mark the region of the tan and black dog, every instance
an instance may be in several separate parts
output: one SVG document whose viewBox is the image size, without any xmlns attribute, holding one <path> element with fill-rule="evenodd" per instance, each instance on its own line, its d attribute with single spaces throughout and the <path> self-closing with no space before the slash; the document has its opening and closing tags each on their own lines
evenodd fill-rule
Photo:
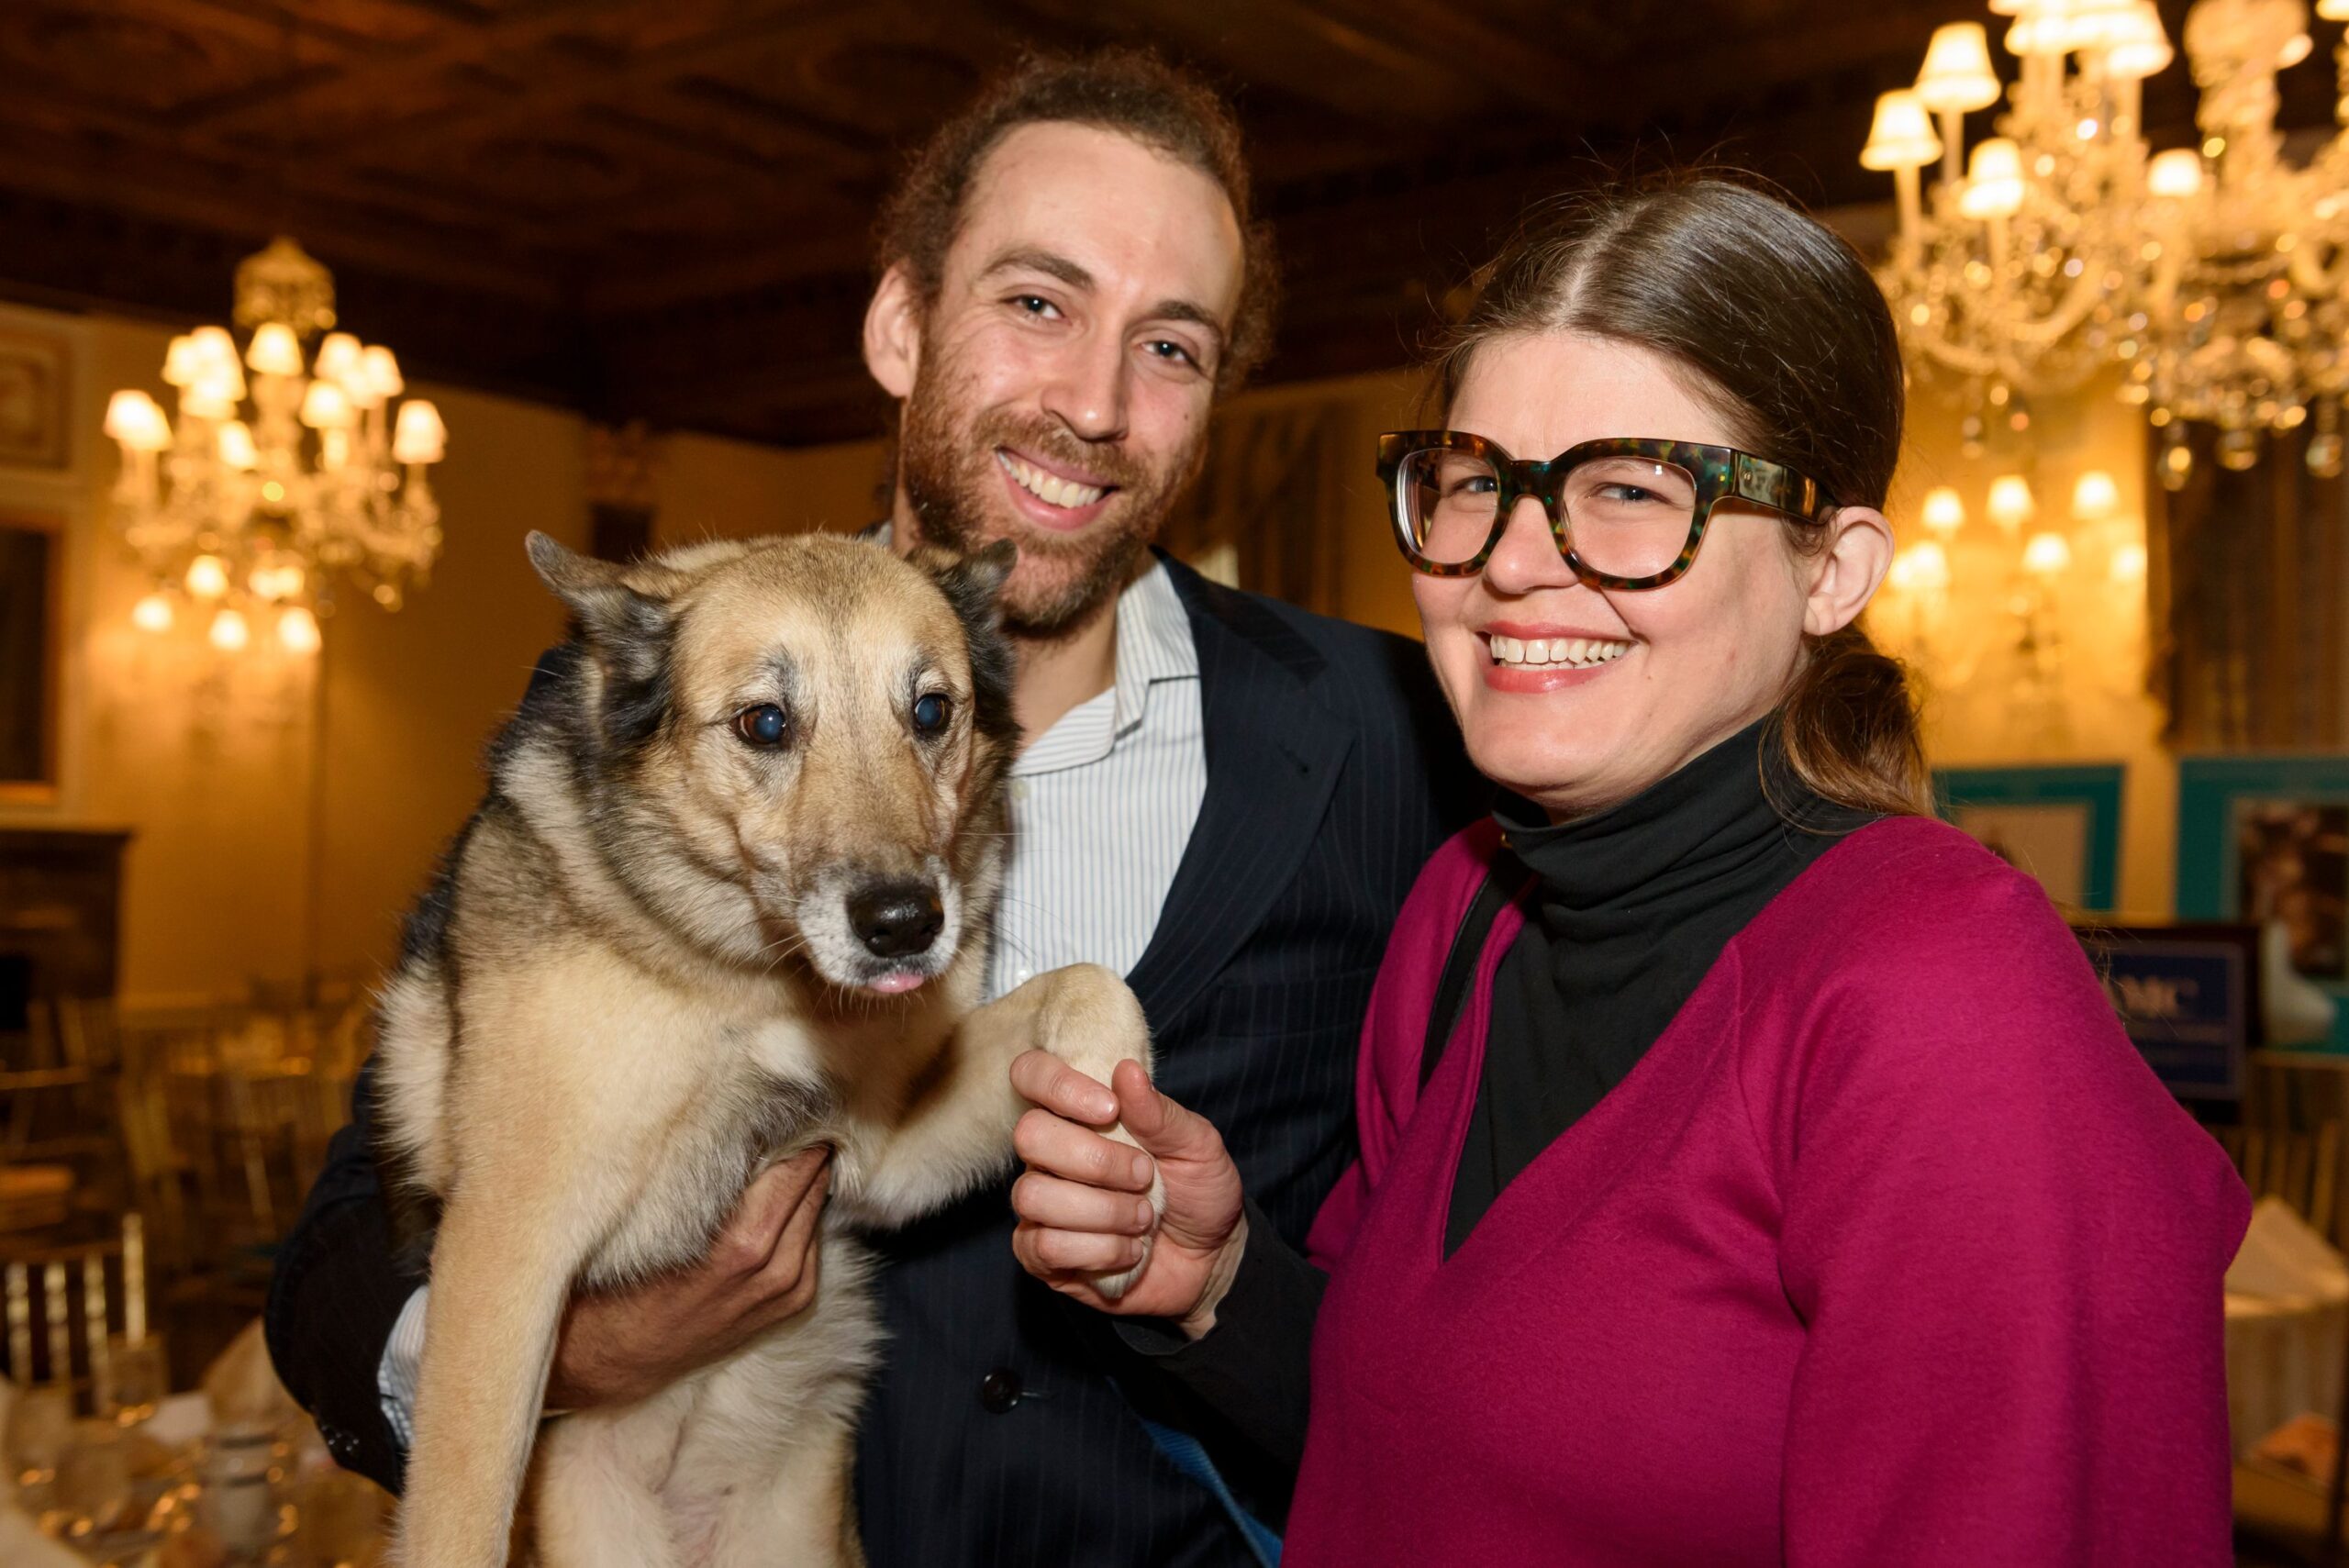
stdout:
<svg viewBox="0 0 2349 1568">
<path fill-rule="evenodd" d="M 1119 1059 L 1150 1060 L 1143 1016 L 1121 980 L 1091 965 L 1055 971 L 977 1007 L 1006 846 L 1005 780 L 1018 741 L 996 601 L 1014 557 L 1006 544 L 965 561 L 906 562 L 874 544 L 827 535 L 693 547 L 624 568 L 586 560 L 534 533 L 530 559 L 573 614 L 573 635 L 491 751 L 491 789 L 415 915 L 382 1000 L 379 1074 L 387 1188 L 421 1197 L 430 1233 L 430 1294 L 398 1555 L 411 1568 L 495 1568 L 513 1547 L 552 1565 L 838 1564 L 860 1561 L 846 1495 L 854 1411 L 880 1339 L 854 1227 L 899 1225 L 1003 1173 L 1021 1105 L 1007 1082 L 1010 1057 L 1040 1045 L 1105 1082 Z M 819 1142 L 836 1149 L 815 1305 L 721 1361 L 636 1404 L 540 1421 L 557 1327 L 570 1294 L 640 1279 L 700 1258 L 755 1173 L 775 1159 Z"/>
</svg>

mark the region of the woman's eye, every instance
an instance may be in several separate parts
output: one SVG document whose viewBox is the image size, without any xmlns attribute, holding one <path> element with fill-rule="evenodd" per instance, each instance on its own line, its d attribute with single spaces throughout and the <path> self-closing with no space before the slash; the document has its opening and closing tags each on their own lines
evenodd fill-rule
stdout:
<svg viewBox="0 0 2349 1568">
<path fill-rule="evenodd" d="M 744 709 L 736 716 L 733 722 L 734 730 L 745 743 L 758 749 L 775 749 L 786 744 L 790 737 L 790 717 L 782 706 L 774 704 L 761 704 Z"/>
<path fill-rule="evenodd" d="M 944 731 L 951 718 L 952 709 L 950 699 L 941 694 L 931 693 L 918 697 L 912 706 L 911 715 L 913 725 L 917 732 L 924 736 L 935 736 Z"/>
</svg>

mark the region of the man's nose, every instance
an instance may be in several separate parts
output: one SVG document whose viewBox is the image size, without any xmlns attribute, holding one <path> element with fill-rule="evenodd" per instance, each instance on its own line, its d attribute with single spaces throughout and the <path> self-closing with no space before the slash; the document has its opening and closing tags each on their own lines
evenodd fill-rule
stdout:
<svg viewBox="0 0 2349 1568">
<path fill-rule="evenodd" d="M 1057 373 L 1044 390 L 1041 406 L 1080 439 L 1095 442 L 1120 439 L 1127 430 L 1128 367 L 1121 341 L 1107 334 L 1087 334 L 1071 342 L 1054 368 Z"/>
</svg>

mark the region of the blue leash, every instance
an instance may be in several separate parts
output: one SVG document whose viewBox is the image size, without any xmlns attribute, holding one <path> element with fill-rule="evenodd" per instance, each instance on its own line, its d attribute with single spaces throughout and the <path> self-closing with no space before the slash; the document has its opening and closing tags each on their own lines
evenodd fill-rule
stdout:
<svg viewBox="0 0 2349 1568">
<path fill-rule="evenodd" d="M 1137 1418 L 1163 1454 L 1183 1473 L 1207 1489 L 1238 1528 L 1262 1568 L 1277 1568 L 1282 1551 L 1282 1539 L 1239 1502 L 1197 1439 L 1187 1433 L 1136 1415 Z"/>
</svg>

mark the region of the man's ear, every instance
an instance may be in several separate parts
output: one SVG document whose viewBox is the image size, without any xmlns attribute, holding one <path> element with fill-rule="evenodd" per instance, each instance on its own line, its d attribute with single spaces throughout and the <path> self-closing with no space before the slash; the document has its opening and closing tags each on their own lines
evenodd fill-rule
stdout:
<svg viewBox="0 0 2349 1568">
<path fill-rule="evenodd" d="M 1891 526 L 1882 512 L 1872 507 L 1839 507 L 1825 523 L 1827 537 L 1824 548 L 1803 561 L 1810 578 L 1803 630 L 1812 638 L 1826 637 L 1858 618 L 1886 576 L 1895 550 Z"/>
<path fill-rule="evenodd" d="M 918 372 L 922 345 L 922 310 L 918 292 L 901 261 L 885 270 L 870 301 L 863 326 L 863 347 L 867 371 L 892 399 L 903 400 L 910 394 Z"/>
</svg>

